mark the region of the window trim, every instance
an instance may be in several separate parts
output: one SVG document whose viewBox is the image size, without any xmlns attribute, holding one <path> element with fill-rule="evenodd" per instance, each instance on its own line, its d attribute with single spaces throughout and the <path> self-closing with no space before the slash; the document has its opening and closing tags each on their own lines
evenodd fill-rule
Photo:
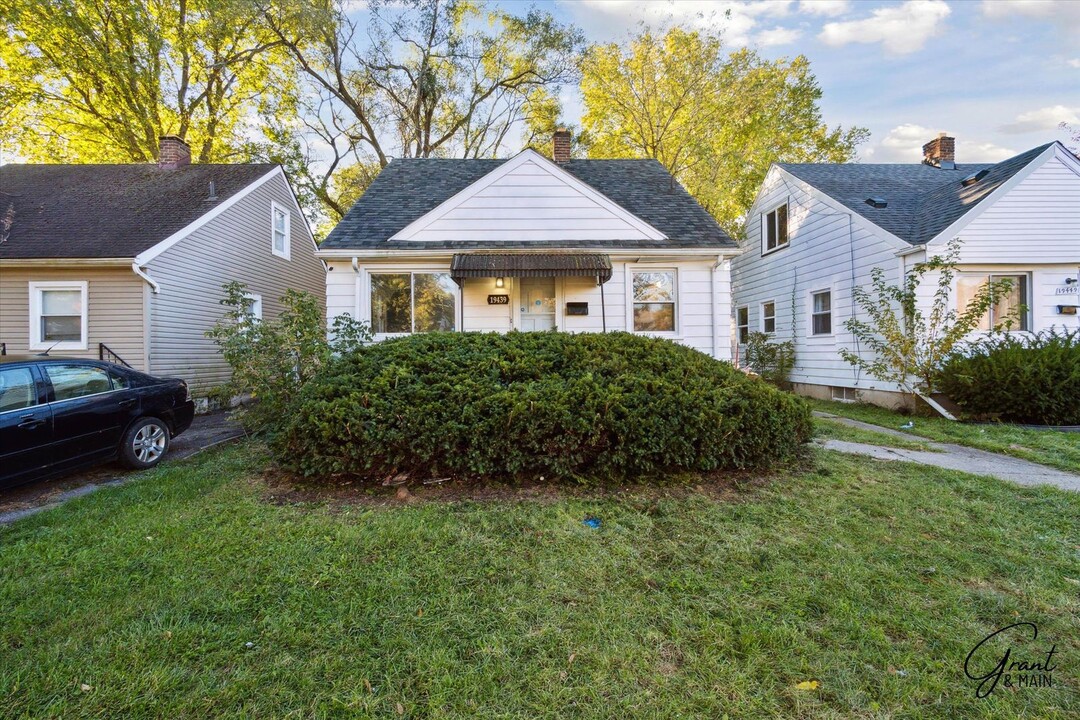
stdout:
<svg viewBox="0 0 1080 720">
<path fill-rule="evenodd" d="M 680 289 L 678 268 L 670 266 L 656 267 L 645 265 L 628 265 L 627 269 L 629 274 L 627 282 L 627 292 L 629 303 L 627 310 L 629 328 L 632 333 L 641 335 L 658 337 L 673 338 L 678 337 L 681 329 L 680 314 L 681 305 L 680 296 Z M 669 302 L 673 307 L 673 329 L 669 331 L 643 330 L 637 330 L 635 326 L 634 309 L 637 304 L 651 304 L 637 301 L 634 295 L 633 280 L 635 274 L 654 273 L 667 272 L 672 274 L 672 289 L 673 299 Z M 658 301 L 666 304 L 670 301 Z"/>
<path fill-rule="evenodd" d="M 287 260 L 291 260 L 291 212 L 286 208 L 275 201 L 271 201 L 270 223 L 271 225 L 271 250 L 273 255 Z M 276 216 L 278 212 L 282 213 L 285 219 L 284 230 L 284 236 L 283 251 L 278 251 L 275 241 L 276 230 Z"/>
<path fill-rule="evenodd" d="M 760 236 L 761 256 L 768 255 L 790 247 L 790 204 L 786 198 L 783 202 L 777 204 L 770 209 L 760 214 Z M 779 238 L 776 246 L 772 248 L 768 248 L 768 231 L 770 223 L 768 219 L 770 215 L 778 211 L 781 207 L 785 208 L 785 238 L 783 242 L 779 242 Z M 777 227 L 777 234 L 779 237 L 779 227 Z"/>
<path fill-rule="evenodd" d="M 834 321 L 835 309 L 835 291 L 831 286 L 822 288 L 815 289 L 808 292 L 808 329 L 807 338 L 830 338 L 835 336 L 836 330 Z M 814 333 L 814 316 L 825 313 L 815 313 L 814 308 L 814 297 L 828 292 L 830 300 L 828 314 L 830 318 L 830 331 L 827 333 Z"/>
<path fill-rule="evenodd" d="M 771 299 L 760 302 L 759 307 L 761 328 L 761 332 L 768 335 L 776 335 L 776 301 Z M 772 305 L 772 315 L 770 316 L 766 315 L 765 306 L 767 305 Z M 772 320 L 773 324 L 773 328 L 770 332 L 767 328 L 766 324 L 767 320 Z"/>
<path fill-rule="evenodd" d="M 252 310 L 251 314 L 254 319 L 259 321 L 263 321 L 263 302 L 262 295 L 257 293 L 245 292 L 245 297 L 252 301 Z"/>
<path fill-rule="evenodd" d="M 372 330 L 373 340 L 379 340 L 407 336 L 418 333 L 415 329 L 415 282 L 414 278 L 415 274 L 431 275 L 444 274 L 449 275 L 450 271 L 448 267 L 436 268 L 386 267 L 388 268 L 370 269 L 365 272 L 365 280 L 362 291 L 366 305 L 367 322 Z M 410 324 L 411 330 L 407 332 L 376 333 L 373 313 L 374 307 L 372 301 L 373 286 L 372 277 L 378 275 L 399 275 L 406 274 L 410 275 Z M 449 332 L 462 332 L 463 318 L 463 303 L 461 287 L 455 283 L 453 294 L 455 302 L 454 311 L 454 328 Z"/>
<path fill-rule="evenodd" d="M 29 281 L 29 350 L 88 350 L 88 281 Z M 81 341 L 48 342 L 42 339 L 41 327 L 43 290 L 78 290 L 82 293 L 81 311 Z"/>
<path fill-rule="evenodd" d="M 735 314 L 736 340 L 738 345 L 744 345 L 748 342 L 750 331 L 750 327 L 749 304 L 735 307 Z M 746 318 L 746 324 L 744 325 L 739 322 L 739 313 L 745 310 Z M 747 336 L 746 340 L 743 339 L 742 334 L 744 328 Z"/>
<path fill-rule="evenodd" d="M 1026 308 L 1021 318 L 1021 327 L 1011 329 L 1007 332 L 1032 332 L 1031 328 L 1034 326 L 1034 314 L 1032 297 L 1034 292 L 1032 274 L 1031 270 L 1020 270 L 1016 271 L 961 271 L 957 273 L 954 285 L 954 300 L 953 304 L 957 312 L 962 312 L 959 307 L 959 283 L 962 278 L 978 278 L 989 284 L 997 279 L 1023 276 L 1026 291 L 1021 299 L 1021 305 Z M 996 322 L 994 315 L 995 304 L 991 305 L 987 312 L 989 319 L 989 328 L 985 330 L 980 328 L 973 329 L 973 333 L 987 333 L 992 332 Z"/>
</svg>

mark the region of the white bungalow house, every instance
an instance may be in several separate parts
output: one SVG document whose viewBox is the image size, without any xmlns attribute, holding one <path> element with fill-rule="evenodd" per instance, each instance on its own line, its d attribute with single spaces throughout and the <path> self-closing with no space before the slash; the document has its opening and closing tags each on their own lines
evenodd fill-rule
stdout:
<svg viewBox="0 0 1080 720">
<path fill-rule="evenodd" d="M 656 160 L 571 160 L 569 133 L 557 132 L 554 141 L 554 162 L 529 149 L 508 160 L 444 159 L 396 159 L 388 165 L 325 240 L 317 253 L 327 264 L 327 319 L 346 314 L 370 323 L 377 339 L 425 331 L 538 331 L 555 329 L 572 332 L 629 331 L 673 339 L 717 358 L 730 358 L 730 260 L 739 247 Z"/>
<path fill-rule="evenodd" d="M 943 134 L 925 145 L 923 164 L 773 164 L 749 212 L 742 254 L 733 261 L 734 314 L 739 354 L 749 332 L 762 331 L 780 340 L 794 339 L 797 363 L 790 378 L 798 391 L 814 397 L 896 404 L 898 391 L 859 371 L 840 358 L 839 348 L 865 353 L 843 323 L 859 311 L 851 301 L 852 286 L 869 286 L 871 269 L 882 267 L 889 282 L 896 283 L 914 264 L 943 253 L 950 239 L 960 239 L 959 273 L 953 289 L 955 307 L 965 307 L 975 289 L 992 278 L 1013 278 L 1013 288 L 983 320 L 983 329 L 991 328 L 995 317 L 1023 305 L 1019 332 L 1080 327 L 1077 311 L 1080 262 L 1080 160 L 1058 142 L 1043 145 L 997 164 L 955 164 L 954 139 Z"/>
</svg>

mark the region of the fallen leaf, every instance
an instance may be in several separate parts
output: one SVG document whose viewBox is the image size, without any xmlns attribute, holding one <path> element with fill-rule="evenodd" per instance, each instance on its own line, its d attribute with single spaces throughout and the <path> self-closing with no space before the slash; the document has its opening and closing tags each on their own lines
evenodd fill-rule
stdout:
<svg viewBox="0 0 1080 720">
<path fill-rule="evenodd" d="M 796 684 L 795 687 L 800 690 L 816 690 L 819 686 L 819 682 L 815 680 L 810 680 L 808 681 L 803 681 Z"/>
</svg>

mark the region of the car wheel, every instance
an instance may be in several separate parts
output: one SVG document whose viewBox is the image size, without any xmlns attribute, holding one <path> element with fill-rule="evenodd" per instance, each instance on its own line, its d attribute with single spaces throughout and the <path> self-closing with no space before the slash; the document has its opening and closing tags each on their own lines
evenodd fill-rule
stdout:
<svg viewBox="0 0 1080 720">
<path fill-rule="evenodd" d="M 163 421 L 152 417 L 147 417 L 136 421 L 126 432 L 120 448 L 120 460 L 128 467 L 135 469 L 145 469 L 153 467 L 163 458 L 167 451 L 170 443 L 169 430 Z"/>
</svg>

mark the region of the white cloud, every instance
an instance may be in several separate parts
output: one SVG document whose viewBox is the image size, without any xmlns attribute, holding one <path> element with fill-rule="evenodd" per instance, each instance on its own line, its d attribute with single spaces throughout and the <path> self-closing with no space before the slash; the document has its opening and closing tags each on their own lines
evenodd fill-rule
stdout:
<svg viewBox="0 0 1080 720">
<path fill-rule="evenodd" d="M 732 46 L 745 46 L 751 44 L 751 37 L 760 19 L 787 17 L 794 0 L 757 0 L 750 2 L 739 2 L 735 0 L 703 0 L 691 2 L 644 0 L 559 0 L 559 5 L 574 16 L 575 21 L 591 36 L 602 41 L 617 39 L 640 22 L 659 27 L 675 24 L 698 28 L 723 27 L 725 41 Z"/>
<path fill-rule="evenodd" d="M 1054 105 L 1019 114 L 1013 122 L 1002 125 L 999 129 L 1002 133 L 1013 134 L 1019 134 L 1050 131 L 1056 131 L 1062 122 L 1072 124 L 1080 123 L 1080 107 L 1071 108 L 1061 105 Z"/>
<path fill-rule="evenodd" d="M 1034 18 L 1057 20 L 1080 17 L 1080 5 L 1072 0 L 983 0 L 981 7 L 985 16 L 998 19 L 1019 15 Z"/>
<path fill-rule="evenodd" d="M 868 161 L 872 158 L 874 162 L 889 162 L 916 163 L 922 161 L 922 146 L 936 137 L 941 130 L 937 130 L 916 124 L 909 123 L 893 127 L 877 146 L 861 151 L 862 158 Z M 960 163 L 974 163 L 997 162 L 1015 156 L 1018 151 L 988 142 L 968 142 L 962 137 L 957 137 L 956 160 Z"/>
<path fill-rule="evenodd" d="M 829 46 L 841 46 L 850 43 L 881 43 L 887 52 L 898 55 L 910 53 L 921 49 L 929 39 L 942 31 L 942 22 L 952 11 L 943 0 L 908 0 L 901 5 L 875 9 L 870 17 L 859 20 L 826 23 L 818 38 Z"/>
<path fill-rule="evenodd" d="M 778 26 L 770 30 L 766 30 L 758 33 L 754 38 L 755 43 L 762 47 L 777 46 L 791 44 L 801 37 L 803 31 L 793 28 L 786 28 Z"/>
<path fill-rule="evenodd" d="M 850 8 L 850 0 L 800 0 L 799 7 L 799 12 L 812 15 L 834 17 L 845 14 Z"/>
</svg>

